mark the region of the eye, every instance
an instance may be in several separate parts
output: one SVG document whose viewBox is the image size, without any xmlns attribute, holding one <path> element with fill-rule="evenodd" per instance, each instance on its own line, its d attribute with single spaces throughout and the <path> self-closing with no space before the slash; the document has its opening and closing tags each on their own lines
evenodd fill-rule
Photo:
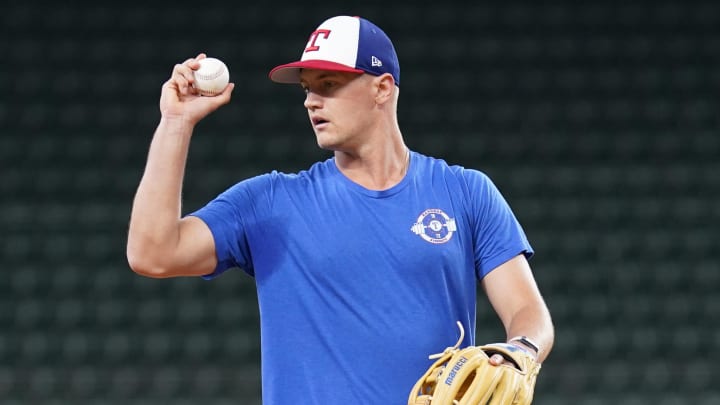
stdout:
<svg viewBox="0 0 720 405">
<path fill-rule="evenodd" d="M 326 78 L 328 79 L 322 79 L 312 83 L 301 83 L 300 85 L 306 96 L 310 93 L 314 93 L 318 95 L 329 96 L 334 93 L 337 89 L 341 87 L 341 84 L 338 80 Z"/>
</svg>

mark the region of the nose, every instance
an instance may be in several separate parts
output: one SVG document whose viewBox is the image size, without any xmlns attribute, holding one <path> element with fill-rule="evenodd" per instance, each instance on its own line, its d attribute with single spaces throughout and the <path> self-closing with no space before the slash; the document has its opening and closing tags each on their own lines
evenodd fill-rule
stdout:
<svg viewBox="0 0 720 405">
<path fill-rule="evenodd" d="M 309 110 L 313 110 L 320 107 L 321 105 L 321 97 L 311 91 L 307 91 L 306 93 L 306 97 L 304 103 L 304 107 Z"/>
</svg>

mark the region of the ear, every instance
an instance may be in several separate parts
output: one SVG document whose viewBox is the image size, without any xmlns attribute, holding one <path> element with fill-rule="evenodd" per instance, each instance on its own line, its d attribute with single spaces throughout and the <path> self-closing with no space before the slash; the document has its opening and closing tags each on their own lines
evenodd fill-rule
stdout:
<svg viewBox="0 0 720 405">
<path fill-rule="evenodd" d="M 392 99 L 392 95 L 396 88 L 393 76 L 389 73 L 385 73 L 375 78 L 376 93 L 375 100 L 377 104 L 383 104 Z"/>
</svg>

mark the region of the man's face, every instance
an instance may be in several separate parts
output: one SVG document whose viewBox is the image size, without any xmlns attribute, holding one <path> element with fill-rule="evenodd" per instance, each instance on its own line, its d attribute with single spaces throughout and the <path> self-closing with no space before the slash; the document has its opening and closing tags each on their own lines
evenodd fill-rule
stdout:
<svg viewBox="0 0 720 405">
<path fill-rule="evenodd" d="M 358 146 L 362 141 L 361 135 L 367 127 L 371 115 L 371 111 L 375 105 L 372 89 L 372 76 L 356 73 L 306 69 L 301 72 L 301 85 L 306 94 L 304 105 L 308 111 L 310 121 L 317 138 L 318 145 L 323 149 L 336 150 L 346 150 Z"/>
</svg>

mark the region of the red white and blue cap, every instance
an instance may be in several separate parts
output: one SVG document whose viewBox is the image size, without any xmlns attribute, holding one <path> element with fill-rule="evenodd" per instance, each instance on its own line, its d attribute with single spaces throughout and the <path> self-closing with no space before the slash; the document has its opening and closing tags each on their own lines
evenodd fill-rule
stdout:
<svg viewBox="0 0 720 405">
<path fill-rule="evenodd" d="M 270 71 L 269 76 L 272 81 L 280 83 L 299 83 L 301 69 L 314 69 L 361 73 L 366 73 L 377 76 L 388 73 L 393 76 L 395 84 L 399 86 L 400 72 L 398 58 L 391 40 L 380 28 L 366 19 L 354 16 L 336 16 L 326 20 L 311 34 L 300 60 L 278 66 Z"/>
</svg>

